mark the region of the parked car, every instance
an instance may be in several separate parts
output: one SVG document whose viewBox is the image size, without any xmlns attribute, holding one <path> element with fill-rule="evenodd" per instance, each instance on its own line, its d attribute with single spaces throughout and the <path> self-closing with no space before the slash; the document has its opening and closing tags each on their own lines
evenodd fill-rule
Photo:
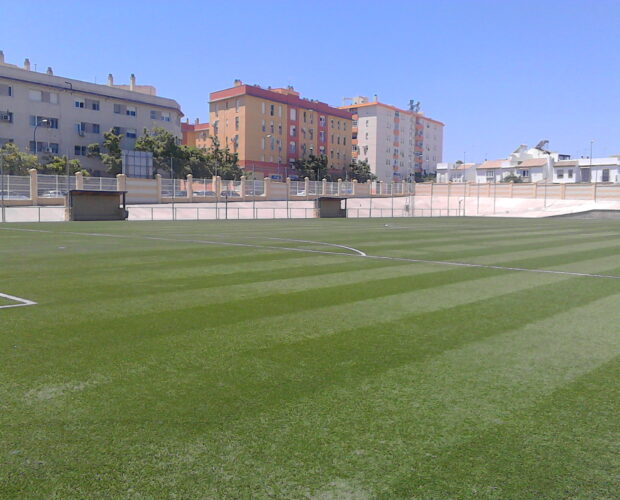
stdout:
<svg viewBox="0 0 620 500">
<path fill-rule="evenodd" d="M 304 190 L 300 190 L 302 191 L 297 191 L 296 196 L 306 196 L 306 191 Z"/>
<path fill-rule="evenodd" d="M 193 196 L 202 197 L 208 197 L 210 196 L 215 197 L 216 195 L 217 194 L 213 191 L 207 190 L 205 191 L 195 191 L 193 192 Z"/>
<path fill-rule="evenodd" d="M 43 193 L 39 195 L 40 197 L 49 198 L 62 198 L 66 195 L 66 191 L 56 190 L 48 190 L 43 192 Z"/>
<path fill-rule="evenodd" d="M 225 191 L 221 191 L 220 195 L 223 197 L 240 197 L 240 194 L 237 192 L 233 190 L 223 190 Z"/>
<path fill-rule="evenodd" d="M 21 194 L 12 193 L 5 191 L 0 193 L 0 197 L 4 199 L 5 200 L 26 200 L 30 199 L 29 196 L 28 196 Z"/>
</svg>

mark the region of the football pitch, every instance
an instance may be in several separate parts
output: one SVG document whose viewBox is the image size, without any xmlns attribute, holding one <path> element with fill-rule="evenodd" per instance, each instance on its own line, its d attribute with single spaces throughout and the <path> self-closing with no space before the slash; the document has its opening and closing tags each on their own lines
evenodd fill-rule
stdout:
<svg viewBox="0 0 620 500">
<path fill-rule="evenodd" d="M 504 499 L 617 498 L 620 484 L 620 221 L 442 218 L 432 219 L 0 224 L 0 498 L 500 498 Z"/>
</svg>

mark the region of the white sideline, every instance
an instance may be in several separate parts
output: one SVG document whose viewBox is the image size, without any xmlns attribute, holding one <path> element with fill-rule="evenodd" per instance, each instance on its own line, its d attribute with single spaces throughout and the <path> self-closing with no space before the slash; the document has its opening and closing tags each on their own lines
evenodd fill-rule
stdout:
<svg viewBox="0 0 620 500">
<path fill-rule="evenodd" d="M 0 297 L 4 298 L 18 302 L 17 304 L 1 305 L 0 308 L 1 309 L 19 307 L 34 305 L 38 303 L 30 300 L 14 296 L 8 294 L 0 293 Z"/>
<path fill-rule="evenodd" d="M 179 239 L 150 236 L 119 235 L 103 233 L 70 232 L 68 231 L 58 232 L 46 230 L 2 227 L 0 230 L 49 233 L 114 238 L 141 239 L 159 241 L 179 242 L 201 244 L 265 249 L 269 250 L 292 251 L 304 253 L 312 253 L 326 255 L 334 255 L 381 260 L 439 265 L 448 266 L 499 270 L 504 271 L 538 273 L 582 277 L 609 279 L 616 279 L 620 280 L 620 276 L 600 274 L 529 268 L 512 267 L 451 261 L 432 260 L 361 254 L 364 252 L 348 247 L 344 247 L 359 253 L 353 254 L 333 251 L 264 245 L 207 240 Z M 291 241 L 303 241 L 301 240 L 287 240 Z"/>
</svg>

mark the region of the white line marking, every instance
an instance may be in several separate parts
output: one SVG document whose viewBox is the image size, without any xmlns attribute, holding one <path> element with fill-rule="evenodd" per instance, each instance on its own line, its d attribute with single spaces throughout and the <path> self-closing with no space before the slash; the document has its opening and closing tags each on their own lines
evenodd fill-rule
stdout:
<svg viewBox="0 0 620 500">
<path fill-rule="evenodd" d="M 273 240 L 293 242 L 308 243 L 320 245 L 336 247 L 346 249 L 354 252 L 362 256 L 367 256 L 367 254 L 355 248 L 343 245 L 323 242 L 311 241 L 307 240 L 289 239 L 281 238 L 269 237 L 265 239 Z"/>
<path fill-rule="evenodd" d="M 4 305 L 0 306 L 0 309 L 19 307 L 34 305 L 37 305 L 37 303 L 33 301 L 26 299 L 14 296 L 8 294 L 0 293 L 0 297 L 8 299 L 19 303 L 15 304 Z"/>
<path fill-rule="evenodd" d="M 76 235 L 81 236 L 89 236 L 113 238 L 141 239 L 182 243 L 190 243 L 212 245 L 242 247 L 284 251 L 282 250 L 327 255 L 335 255 L 359 258 L 428 264 L 450 266 L 500 270 L 505 271 L 539 273 L 583 277 L 611 279 L 616 279 L 620 280 L 620 276 L 600 274 L 542 269 L 513 267 L 480 264 L 452 261 L 446 261 L 419 259 L 373 255 L 366 255 L 309 249 L 240 243 L 218 241 L 170 238 L 149 236 L 121 235 L 102 233 L 71 232 L 67 231 L 58 232 L 46 230 L 42 230 L 15 228 L 0 228 L 4 230 Z"/>
</svg>

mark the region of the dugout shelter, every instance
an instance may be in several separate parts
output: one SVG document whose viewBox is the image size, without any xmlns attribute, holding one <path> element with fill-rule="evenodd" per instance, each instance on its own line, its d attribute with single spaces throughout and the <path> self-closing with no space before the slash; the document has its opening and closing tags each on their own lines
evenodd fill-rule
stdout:
<svg viewBox="0 0 620 500">
<path fill-rule="evenodd" d="M 346 218 L 347 214 L 347 198 L 341 197 L 319 197 L 316 201 L 317 214 L 319 218 Z"/>
<path fill-rule="evenodd" d="M 72 221 L 97 221 L 120 220 L 126 220 L 128 216 L 126 208 L 126 191 L 107 191 L 85 190 L 70 190 L 68 198 L 68 206 L 66 212 L 66 219 Z"/>
</svg>

